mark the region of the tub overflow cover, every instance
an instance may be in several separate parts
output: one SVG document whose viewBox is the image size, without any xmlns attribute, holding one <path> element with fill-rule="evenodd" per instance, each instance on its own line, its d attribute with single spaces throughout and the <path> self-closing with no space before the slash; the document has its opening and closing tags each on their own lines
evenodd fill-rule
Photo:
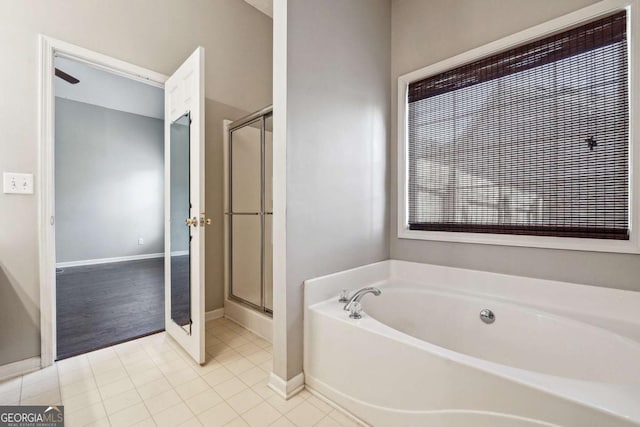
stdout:
<svg viewBox="0 0 640 427">
<path fill-rule="evenodd" d="M 480 318 L 484 323 L 489 324 L 493 323 L 495 320 L 495 316 L 493 312 L 488 309 L 484 309 L 480 311 Z"/>
</svg>

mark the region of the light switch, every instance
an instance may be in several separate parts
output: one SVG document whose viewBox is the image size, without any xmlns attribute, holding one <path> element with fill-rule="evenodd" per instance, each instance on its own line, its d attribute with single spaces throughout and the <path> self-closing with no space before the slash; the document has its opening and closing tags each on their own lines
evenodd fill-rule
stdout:
<svg viewBox="0 0 640 427">
<path fill-rule="evenodd" d="M 33 194 L 33 174 L 3 172 L 3 192 L 6 194 Z"/>
</svg>

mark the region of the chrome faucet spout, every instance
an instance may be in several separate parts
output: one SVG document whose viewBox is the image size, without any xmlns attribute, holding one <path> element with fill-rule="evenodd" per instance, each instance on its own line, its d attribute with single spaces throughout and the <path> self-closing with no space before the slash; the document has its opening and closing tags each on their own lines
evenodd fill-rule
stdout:
<svg viewBox="0 0 640 427">
<path fill-rule="evenodd" d="M 378 296 L 382 293 L 381 290 L 375 287 L 366 287 L 361 289 L 360 289 L 354 293 L 354 294 L 344 306 L 344 310 L 349 311 L 349 310 L 354 302 L 359 302 L 365 295 L 370 293 L 376 296 Z"/>
</svg>

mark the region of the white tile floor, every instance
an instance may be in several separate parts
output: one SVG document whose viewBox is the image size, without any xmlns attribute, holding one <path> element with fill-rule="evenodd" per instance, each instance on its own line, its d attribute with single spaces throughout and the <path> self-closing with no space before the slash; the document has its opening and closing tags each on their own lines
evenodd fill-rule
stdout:
<svg viewBox="0 0 640 427">
<path fill-rule="evenodd" d="M 161 333 L 61 361 L 48 368 L 24 376 L 0 383 L 0 404 L 64 404 L 66 426 L 257 426 L 322 426 L 358 426 L 354 421 L 305 390 L 287 402 L 265 386 L 272 364 L 271 344 L 225 318 L 208 322 L 206 339 L 207 363 L 203 366 L 194 363 L 165 333 Z"/>
</svg>

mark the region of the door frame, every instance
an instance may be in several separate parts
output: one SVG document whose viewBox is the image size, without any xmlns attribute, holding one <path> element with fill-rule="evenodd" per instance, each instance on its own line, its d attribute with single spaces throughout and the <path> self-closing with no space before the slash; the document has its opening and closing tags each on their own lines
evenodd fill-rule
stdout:
<svg viewBox="0 0 640 427">
<path fill-rule="evenodd" d="M 168 76 L 106 55 L 40 34 L 39 39 L 39 73 L 38 150 L 37 187 L 39 191 L 37 216 L 39 252 L 40 312 L 41 358 L 41 368 L 53 365 L 57 352 L 56 319 L 55 206 L 55 163 L 54 159 L 55 137 L 55 111 L 54 58 L 58 56 L 84 63 L 111 73 L 163 89 Z"/>
</svg>

